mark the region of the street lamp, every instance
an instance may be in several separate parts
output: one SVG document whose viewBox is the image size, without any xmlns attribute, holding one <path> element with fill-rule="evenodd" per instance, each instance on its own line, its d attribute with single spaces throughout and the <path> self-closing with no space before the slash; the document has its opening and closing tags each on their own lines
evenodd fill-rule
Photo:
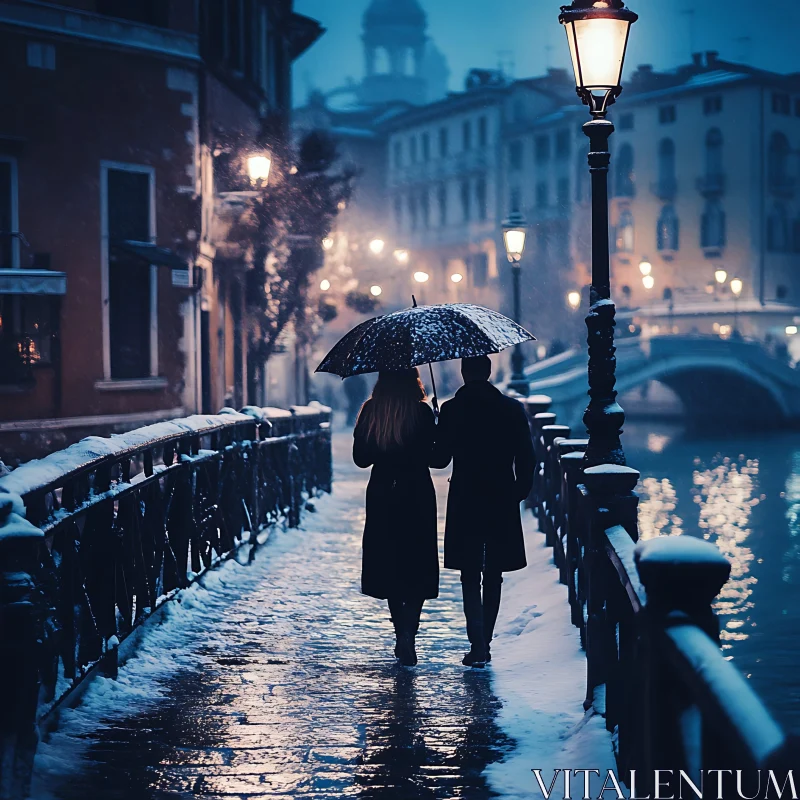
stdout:
<svg viewBox="0 0 800 800">
<path fill-rule="evenodd" d="M 455 284 L 462 282 L 464 276 L 460 273 L 453 273 L 450 277 L 451 282 Z"/>
<path fill-rule="evenodd" d="M 382 293 L 382 288 L 378 285 L 374 285 L 370 287 L 370 292 L 373 297 L 377 297 L 381 295 Z"/>
<path fill-rule="evenodd" d="M 581 300 L 581 296 L 580 292 L 572 290 L 567 295 L 567 301 L 569 305 L 573 310 L 577 310 L 579 308 Z"/>
<path fill-rule="evenodd" d="M 404 249 L 396 249 L 393 254 L 397 262 L 401 264 L 407 264 L 409 260 L 409 251 Z"/>
<path fill-rule="evenodd" d="M 607 110 L 622 91 L 621 78 L 630 27 L 638 18 L 621 0 L 573 0 L 572 5 L 563 7 L 559 19 L 566 31 L 574 70 L 577 94 L 589 108 L 592 119 L 583 125 L 583 131 L 590 141 L 589 164 L 592 188 L 592 275 L 590 299 L 591 309 L 586 321 L 589 334 L 589 387 L 590 403 L 583 417 L 590 438 L 584 461 L 587 466 L 606 464 L 625 465 L 625 457 L 619 436 L 626 416 L 616 400 L 614 342 L 615 308 L 611 301 L 608 190 L 610 155 L 608 141 L 615 128 L 606 117 Z"/>
<path fill-rule="evenodd" d="M 320 290 L 322 291 L 326 291 L 330 290 L 331 286 L 331 282 L 327 279 L 323 279 L 320 283 Z"/>
<path fill-rule="evenodd" d="M 377 256 L 382 254 L 385 247 L 385 241 L 379 238 L 375 238 L 369 242 L 369 248 L 372 253 Z"/>
<path fill-rule="evenodd" d="M 714 276 L 717 284 L 723 285 L 727 280 L 728 276 L 726 270 L 720 268 L 715 271 Z"/>
<path fill-rule="evenodd" d="M 648 275 L 643 276 L 642 281 L 644 288 L 648 290 L 648 291 L 653 289 L 655 284 L 655 280 L 653 276 L 648 274 Z"/>
<path fill-rule="evenodd" d="M 517 323 L 521 325 L 521 263 L 525 247 L 527 232 L 527 223 L 523 215 L 515 209 L 503 223 L 503 237 L 508 260 L 512 264 L 513 287 L 514 318 Z M 512 373 L 507 387 L 526 397 L 529 392 L 529 386 L 524 374 L 525 362 L 521 344 L 516 344 L 513 350 L 511 358 Z"/>
<path fill-rule="evenodd" d="M 266 185 L 268 184 L 272 163 L 272 157 L 268 154 L 253 154 L 247 158 L 247 164 L 249 177 L 252 184 L 257 185 Z"/>
<path fill-rule="evenodd" d="M 329 251 L 333 248 L 334 244 L 334 240 L 330 237 L 325 237 L 322 241 L 322 246 L 324 250 Z"/>
<path fill-rule="evenodd" d="M 646 259 L 640 262 L 639 269 L 642 276 L 647 276 L 651 274 L 652 270 L 652 264 Z"/>
<path fill-rule="evenodd" d="M 429 274 L 423 271 L 418 271 L 414 273 L 413 277 L 416 282 L 421 284 L 426 283 L 429 279 Z"/>
<path fill-rule="evenodd" d="M 735 333 L 738 333 L 738 302 L 743 289 L 743 280 L 734 277 L 730 282 L 730 287 L 734 297 L 734 324 L 733 329 Z"/>
</svg>

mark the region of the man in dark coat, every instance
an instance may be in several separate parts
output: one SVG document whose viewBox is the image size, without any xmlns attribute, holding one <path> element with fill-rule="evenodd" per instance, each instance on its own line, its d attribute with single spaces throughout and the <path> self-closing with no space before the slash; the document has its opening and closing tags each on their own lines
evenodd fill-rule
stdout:
<svg viewBox="0 0 800 800">
<path fill-rule="evenodd" d="M 502 573 L 522 569 L 527 565 L 519 505 L 529 494 L 532 486 L 535 462 L 527 413 L 519 402 L 504 395 L 490 383 L 491 361 L 486 355 L 462 360 L 463 387 L 441 409 L 431 466 L 444 468 L 454 461 L 447 507 L 444 568 L 460 570 L 468 637 L 472 648 L 462 662 L 468 666 L 482 666 L 491 659 L 489 647 L 500 605 Z"/>
</svg>

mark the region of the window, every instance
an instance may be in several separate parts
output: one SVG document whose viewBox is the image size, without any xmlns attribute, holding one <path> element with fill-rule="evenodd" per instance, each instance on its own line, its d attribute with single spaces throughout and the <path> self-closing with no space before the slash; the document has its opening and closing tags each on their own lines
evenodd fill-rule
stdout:
<svg viewBox="0 0 800 800">
<path fill-rule="evenodd" d="M 394 144 L 394 164 L 396 168 L 401 168 L 403 159 L 402 152 L 402 142 L 397 140 Z"/>
<path fill-rule="evenodd" d="M 663 198 L 673 198 L 676 188 L 676 160 L 675 145 L 673 140 L 669 138 L 665 138 L 660 141 L 658 149 L 658 184 L 656 194 Z"/>
<path fill-rule="evenodd" d="M 514 212 L 519 212 L 521 209 L 521 193 L 520 188 L 516 187 L 511 189 L 509 197 L 509 211 L 513 213 Z"/>
<path fill-rule="evenodd" d="M 713 96 L 705 97 L 703 101 L 703 109 L 705 115 L 713 115 L 722 112 L 723 102 L 722 96 L 718 95 Z"/>
<path fill-rule="evenodd" d="M 512 141 L 509 146 L 509 167 L 511 170 L 518 171 L 523 168 L 523 145 L 521 141 Z"/>
<path fill-rule="evenodd" d="M 464 222 L 469 222 L 471 217 L 471 201 L 470 182 L 467 180 L 461 182 L 461 194 L 462 218 Z"/>
<path fill-rule="evenodd" d="M 717 250 L 725 247 L 726 241 L 726 217 L 719 200 L 709 200 L 706 204 L 704 212 L 701 218 L 701 246 L 705 249 L 712 249 Z"/>
<path fill-rule="evenodd" d="M 157 338 L 155 328 L 157 307 L 155 294 L 156 284 L 155 268 L 143 261 L 115 247 L 115 243 L 127 241 L 151 242 L 154 235 L 151 222 L 153 185 L 153 174 L 148 168 L 108 168 L 106 174 L 107 203 L 108 275 L 107 321 L 109 337 L 110 378 L 120 380 L 145 378 L 158 373 L 155 362 Z"/>
<path fill-rule="evenodd" d="M 409 141 L 409 151 L 410 159 L 411 163 L 416 163 L 417 159 L 417 138 L 414 136 L 412 136 Z"/>
<path fill-rule="evenodd" d="M 539 182 L 536 186 L 536 204 L 537 208 L 545 208 L 549 205 L 548 186 L 547 182 Z"/>
<path fill-rule="evenodd" d="M 486 253 L 478 253 L 472 255 L 469 259 L 469 264 L 472 286 L 476 288 L 482 288 L 486 286 L 488 282 L 488 257 Z"/>
<path fill-rule="evenodd" d="M 616 159 L 615 182 L 615 195 L 618 197 L 633 197 L 635 193 L 634 158 L 634 154 L 632 146 L 628 143 L 624 143 L 620 148 Z"/>
<path fill-rule="evenodd" d="M 619 253 L 633 253 L 635 240 L 634 219 L 632 214 L 628 209 L 621 212 L 615 233 L 615 250 Z"/>
<path fill-rule="evenodd" d="M 767 249 L 771 252 L 780 253 L 784 253 L 788 251 L 788 217 L 786 208 L 782 203 L 778 203 L 773 208 L 767 220 Z"/>
<path fill-rule="evenodd" d="M 420 204 L 422 223 L 422 227 L 426 230 L 430 228 L 430 199 L 428 191 L 423 191 L 420 195 Z"/>
<path fill-rule="evenodd" d="M 472 149 L 472 126 L 471 121 L 468 120 L 463 122 L 462 127 L 462 148 L 464 151 L 468 151 Z"/>
<path fill-rule="evenodd" d="M 52 339 L 58 323 L 52 298 L 45 295 L 0 295 L 0 385 L 22 385 L 33 382 L 31 367 L 37 364 L 47 364 L 51 362 L 52 354 Z"/>
<path fill-rule="evenodd" d="M 634 115 L 630 113 L 620 115 L 619 126 L 621 130 L 634 130 Z"/>
<path fill-rule="evenodd" d="M 770 187 L 774 190 L 780 190 L 788 185 L 789 181 L 789 167 L 790 145 L 786 136 L 780 132 L 774 132 L 771 137 L 768 152 L 768 180 Z"/>
<path fill-rule="evenodd" d="M 449 153 L 449 132 L 447 128 L 441 128 L 439 131 L 439 152 L 441 157 L 446 157 Z"/>
<path fill-rule="evenodd" d="M 560 160 L 564 160 L 569 158 L 571 149 L 571 130 L 567 129 L 564 129 L 557 132 L 555 140 L 556 144 L 556 158 Z"/>
<path fill-rule="evenodd" d="M 29 67 L 48 70 L 55 70 L 56 66 L 55 60 L 56 60 L 55 46 L 51 44 L 38 42 L 28 42 L 27 47 L 27 63 Z"/>
<path fill-rule="evenodd" d="M 10 234 L 18 232 L 17 209 L 17 195 L 16 162 L 9 159 L 0 158 L 0 235 L 0 252 L 0 268 L 11 268 L 19 266 L 19 240 Z"/>
<path fill-rule="evenodd" d="M 791 112 L 791 99 L 789 94 L 781 92 L 774 92 L 772 95 L 772 110 L 774 114 L 788 116 Z"/>
<path fill-rule="evenodd" d="M 673 206 L 668 205 L 663 208 L 657 223 L 657 249 L 660 251 L 675 251 L 679 250 L 679 221 Z"/>
<path fill-rule="evenodd" d="M 487 183 L 485 178 L 482 177 L 477 180 L 475 189 L 478 219 L 482 221 L 486 220 L 488 215 L 487 196 Z"/>
<path fill-rule="evenodd" d="M 483 116 L 478 119 L 478 133 L 479 147 L 486 147 L 488 143 L 488 122 L 487 117 Z"/>
<path fill-rule="evenodd" d="M 411 231 L 416 231 L 418 226 L 418 208 L 416 196 L 412 194 L 408 196 L 408 207 L 410 226 Z"/>
<path fill-rule="evenodd" d="M 557 201 L 559 206 L 566 207 L 569 205 L 569 178 L 559 178 L 557 185 Z"/>
<path fill-rule="evenodd" d="M 427 133 L 423 133 L 421 136 L 421 143 L 422 159 L 425 163 L 430 160 L 430 135 Z"/>
<path fill-rule="evenodd" d="M 550 137 L 546 135 L 536 136 L 534 147 L 535 149 L 535 157 L 537 163 L 543 163 L 549 160 L 550 156 Z"/>
<path fill-rule="evenodd" d="M 447 202 L 448 196 L 446 184 L 442 184 L 438 187 L 437 198 L 439 210 L 439 222 L 442 227 L 446 226 L 448 222 L 448 206 Z"/>
<path fill-rule="evenodd" d="M 659 122 L 662 124 L 671 124 L 675 122 L 677 117 L 675 105 L 668 105 L 659 107 Z"/>
<path fill-rule="evenodd" d="M 707 178 L 712 179 L 719 178 L 723 172 L 723 156 L 722 152 L 723 144 L 723 136 L 719 128 L 712 128 L 706 133 L 705 148 L 705 160 L 706 174 Z"/>
</svg>

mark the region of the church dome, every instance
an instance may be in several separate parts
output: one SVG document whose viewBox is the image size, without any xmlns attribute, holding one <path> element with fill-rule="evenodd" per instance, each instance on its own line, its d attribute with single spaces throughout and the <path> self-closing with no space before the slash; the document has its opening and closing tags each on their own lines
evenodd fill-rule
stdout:
<svg viewBox="0 0 800 800">
<path fill-rule="evenodd" d="M 398 25 L 425 28 L 427 23 L 427 18 L 425 12 L 416 0 L 373 0 L 364 15 L 363 21 L 365 29 L 376 26 L 387 26 Z"/>
</svg>

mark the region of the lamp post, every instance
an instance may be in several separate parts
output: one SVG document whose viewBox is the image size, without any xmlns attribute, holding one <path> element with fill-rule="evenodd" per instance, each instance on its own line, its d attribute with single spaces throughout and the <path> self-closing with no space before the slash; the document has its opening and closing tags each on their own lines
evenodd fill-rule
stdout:
<svg viewBox="0 0 800 800">
<path fill-rule="evenodd" d="M 512 266 L 513 288 L 513 308 L 514 320 L 521 325 L 521 263 L 525 247 L 527 231 L 527 222 L 522 214 L 515 209 L 502 224 L 504 242 L 508 260 Z M 511 361 L 512 375 L 507 387 L 523 396 L 527 396 L 529 392 L 529 386 L 524 374 L 525 362 L 521 344 L 516 344 L 512 352 Z"/>
<path fill-rule="evenodd" d="M 738 302 L 743 289 L 743 281 L 738 278 L 733 278 L 730 282 L 730 287 L 734 297 L 734 328 L 733 326 L 734 333 L 738 333 Z"/>
<path fill-rule="evenodd" d="M 562 7 L 559 21 L 566 29 L 578 95 L 589 108 L 592 119 L 582 127 L 590 141 L 589 164 L 592 187 L 592 279 L 589 314 L 587 319 L 589 354 L 588 374 L 590 402 L 583 418 L 590 437 L 585 458 L 586 467 L 604 464 L 625 465 L 625 457 L 620 438 L 625 415 L 616 398 L 614 330 L 615 324 L 615 306 L 611 303 L 608 189 L 608 174 L 610 159 L 608 141 L 615 128 L 606 117 L 607 110 L 622 91 L 621 78 L 630 27 L 638 18 L 621 0 L 573 0 L 572 5 Z"/>
</svg>

